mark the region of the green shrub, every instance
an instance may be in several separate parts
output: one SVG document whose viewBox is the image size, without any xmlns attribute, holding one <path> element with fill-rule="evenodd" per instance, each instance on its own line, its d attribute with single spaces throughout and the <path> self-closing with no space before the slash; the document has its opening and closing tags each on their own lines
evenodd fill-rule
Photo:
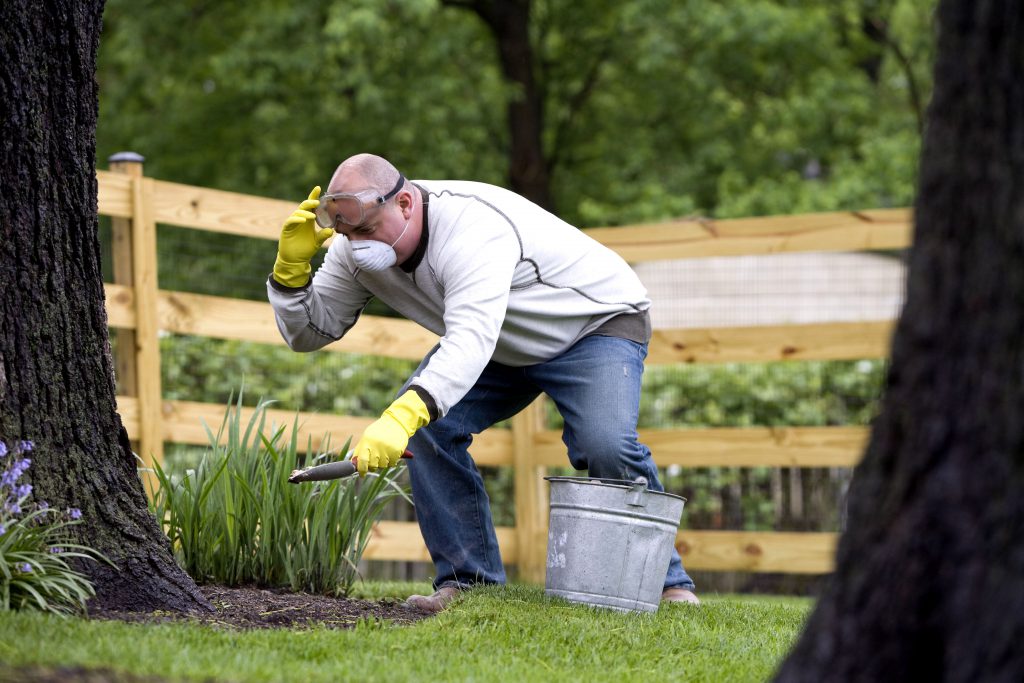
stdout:
<svg viewBox="0 0 1024 683">
<path fill-rule="evenodd" d="M 72 569 L 67 560 L 72 557 L 93 561 L 105 558 L 99 553 L 85 546 L 71 542 L 69 528 L 81 522 L 81 513 L 76 507 L 61 511 L 50 508 L 45 501 L 29 502 L 33 485 L 16 483 L 32 462 L 24 455 L 32 450 L 32 442 L 22 441 L 11 450 L 0 440 L 0 463 L 6 464 L 0 476 L 0 594 L 0 610 L 37 609 L 60 615 L 85 612 L 86 601 L 95 595 L 93 585 L 86 576 Z"/>
<path fill-rule="evenodd" d="M 285 428 L 271 425 L 272 436 L 266 437 L 266 408 L 273 402 L 260 400 L 244 430 L 241 419 L 242 395 L 232 406 L 230 402 L 217 436 L 207 428 L 210 444 L 196 468 L 178 478 L 156 465 L 155 472 L 160 487 L 151 495 L 153 510 L 172 543 L 179 563 L 197 581 L 233 585 L 287 586 L 293 591 L 347 595 L 358 575 L 358 564 L 370 538 L 372 526 L 388 502 L 398 496 L 412 503 L 407 492 L 395 480 L 400 468 L 339 480 L 296 485 L 286 482 L 290 472 L 300 466 L 297 441 L 298 415 L 292 425 L 290 438 L 285 440 Z M 306 449 L 310 464 L 329 459 L 329 436 L 316 456 L 311 441 Z M 341 452 L 349 450 L 347 441 Z"/>
</svg>

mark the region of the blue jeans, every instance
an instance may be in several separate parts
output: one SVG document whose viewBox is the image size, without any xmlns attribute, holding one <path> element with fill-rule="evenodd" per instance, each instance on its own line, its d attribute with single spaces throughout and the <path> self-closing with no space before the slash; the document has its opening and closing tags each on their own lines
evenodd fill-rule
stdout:
<svg viewBox="0 0 1024 683">
<path fill-rule="evenodd" d="M 617 337 L 594 335 L 585 337 L 561 355 L 543 363 L 525 367 L 512 367 L 490 362 L 470 392 L 442 418 L 417 431 L 408 444 L 415 457 L 407 462 L 419 526 L 436 569 L 435 588 L 455 584 L 467 586 L 477 583 L 503 584 L 506 579 L 483 481 L 468 451 L 474 435 L 519 412 L 543 392 L 553 400 L 564 419 L 563 437 L 572 466 L 595 477 L 632 480 L 641 475 L 647 478 L 650 490 L 663 491 L 649 448 L 639 441 L 637 430 L 643 364 L 648 346 Z M 678 552 L 673 551 L 664 586 L 691 588 L 695 586 L 684 570 Z M 421 364 L 421 368 L 429 361 L 431 351 Z"/>
</svg>

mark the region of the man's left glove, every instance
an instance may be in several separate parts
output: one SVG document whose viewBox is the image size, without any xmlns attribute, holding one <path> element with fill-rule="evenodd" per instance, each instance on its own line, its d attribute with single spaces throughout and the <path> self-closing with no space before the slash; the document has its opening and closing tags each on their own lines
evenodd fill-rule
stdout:
<svg viewBox="0 0 1024 683">
<path fill-rule="evenodd" d="M 410 437 L 420 428 L 428 424 L 430 420 L 428 408 L 415 390 L 407 390 L 387 408 L 379 419 L 367 427 L 354 450 L 353 457 L 357 459 L 358 474 L 363 477 L 368 471 L 395 466 L 406 449 Z"/>
</svg>

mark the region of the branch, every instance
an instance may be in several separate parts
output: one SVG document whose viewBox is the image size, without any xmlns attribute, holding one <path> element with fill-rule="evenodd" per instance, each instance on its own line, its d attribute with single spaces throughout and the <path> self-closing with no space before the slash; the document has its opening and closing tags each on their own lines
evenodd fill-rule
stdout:
<svg viewBox="0 0 1024 683">
<path fill-rule="evenodd" d="M 871 18 L 870 23 L 883 43 L 890 48 L 900 65 L 907 80 L 909 92 L 910 103 L 916 118 L 919 133 L 923 133 L 924 125 L 924 113 L 920 93 L 910 60 L 890 33 L 886 22 L 876 18 Z"/>
<path fill-rule="evenodd" d="M 597 82 L 600 68 L 609 58 L 612 50 L 607 43 L 605 47 L 597 56 L 591 65 L 579 89 L 568 98 L 566 113 L 560 119 L 552 139 L 553 143 L 552 153 L 549 159 L 549 167 L 554 168 L 561 158 L 560 151 L 562 147 L 562 142 L 573 120 L 586 103 L 593 92 Z"/>
</svg>

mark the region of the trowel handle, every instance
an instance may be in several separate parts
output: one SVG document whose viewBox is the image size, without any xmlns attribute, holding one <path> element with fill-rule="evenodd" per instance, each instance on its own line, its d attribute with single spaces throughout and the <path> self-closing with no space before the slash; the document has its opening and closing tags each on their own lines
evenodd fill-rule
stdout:
<svg viewBox="0 0 1024 683">
<path fill-rule="evenodd" d="M 309 481 L 323 481 L 343 478 L 355 474 L 357 470 L 355 462 L 347 460 L 341 460 L 310 467 L 300 470 L 293 471 L 287 480 L 291 483 L 299 483 Z"/>
<path fill-rule="evenodd" d="M 411 459 L 414 457 L 412 452 L 410 450 L 406 449 L 400 457 L 400 458 L 405 459 Z M 353 456 L 350 461 L 354 464 L 357 464 L 358 458 L 357 456 Z"/>
</svg>

